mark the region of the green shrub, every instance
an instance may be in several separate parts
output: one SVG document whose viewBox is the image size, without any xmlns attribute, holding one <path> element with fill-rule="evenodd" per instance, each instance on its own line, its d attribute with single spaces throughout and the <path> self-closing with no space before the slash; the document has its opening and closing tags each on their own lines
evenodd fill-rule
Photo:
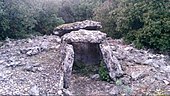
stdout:
<svg viewBox="0 0 170 96">
<path fill-rule="evenodd" d="M 113 11 L 112 16 L 117 20 L 116 23 L 117 24 L 116 31 L 122 33 L 122 37 L 124 37 L 124 40 L 128 42 L 129 43 L 133 43 L 139 48 L 149 48 L 153 49 L 157 51 L 170 51 L 170 11 L 169 13 L 170 6 L 170 2 L 167 1 L 169 0 L 155 0 L 149 1 L 143 0 L 137 1 L 133 0 L 129 1 L 127 0 L 126 5 L 125 7 L 116 9 Z"/>
<path fill-rule="evenodd" d="M 103 32 L 107 33 L 108 36 L 115 38 L 119 38 L 121 37 L 121 33 L 116 32 L 116 19 L 111 15 L 111 11 L 116 8 L 117 8 L 117 5 L 119 1 L 113 0 L 102 0 L 104 1 L 100 2 L 98 6 L 94 8 L 93 19 L 102 23 L 103 28 L 102 29 Z"/>
<path fill-rule="evenodd" d="M 54 4 L 52 7 L 52 3 L 43 1 L 45 4 L 40 4 L 43 2 L 38 1 L 32 2 L 28 0 L 1 0 L 0 3 L 0 40 L 3 40 L 8 37 L 8 38 L 12 38 L 16 39 L 28 37 L 31 34 L 40 34 L 38 33 L 45 34 L 50 34 L 54 28 L 54 27 L 59 25 L 60 24 L 64 23 L 64 22 L 61 18 L 57 17 L 57 10 Z M 38 3 L 39 3 L 39 5 L 35 4 Z M 50 4 L 48 5 L 44 5 L 46 4 Z"/>
<path fill-rule="evenodd" d="M 107 69 L 106 66 L 105 66 L 103 61 L 101 61 L 99 69 L 99 75 L 101 80 L 109 82 L 110 80 L 111 82 L 111 78 L 110 77 Z"/>
<path fill-rule="evenodd" d="M 30 9 L 27 9 L 27 6 L 25 6 L 24 2 L 19 0 L 18 1 L 14 0 L 3 0 L 5 1 L 0 1 L 1 2 L 0 5 L 0 11 L 1 9 L 0 16 L 0 39 L 5 39 L 6 37 L 13 38 L 22 38 L 27 36 L 25 35 L 32 31 L 31 28 L 34 27 L 35 20 L 31 16 L 31 14 L 29 14 Z"/>
<path fill-rule="evenodd" d="M 57 14 L 54 12 L 56 11 L 50 10 L 46 9 L 48 10 L 40 11 L 38 17 L 36 17 L 37 24 L 36 24 L 34 29 L 36 29 L 34 30 L 44 35 L 47 34 L 52 34 L 53 30 L 55 27 L 64 23 L 64 19 L 63 21 L 62 18 L 57 17 Z"/>
</svg>

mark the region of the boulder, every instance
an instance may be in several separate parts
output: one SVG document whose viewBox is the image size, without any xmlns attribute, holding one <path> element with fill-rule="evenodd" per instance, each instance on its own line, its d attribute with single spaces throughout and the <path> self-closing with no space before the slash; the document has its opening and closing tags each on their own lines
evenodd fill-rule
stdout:
<svg viewBox="0 0 170 96">
<path fill-rule="evenodd" d="M 93 30 L 98 30 L 102 28 L 101 23 L 99 22 L 94 21 L 90 20 L 84 20 L 86 21 L 77 22 L 66 24 L 61 25 L 55 28 L 53 32 L 55 35 L 61 36 L 72 31 L 75 31 L 80 29 Z"/>
<path fill-rule="evenodd" d="M 63 37 L 62 35 L 62 40 L 68 43 L 74 43 L 72 42 L 77 43 L 81 43 L 79 42 L 84 43 L 100 43 L 104 40 L 106 39 L 106 33 L 103 33 L 99 31 L 94 31 L 93 29 L 93 31 L 81 29 L 77 31 L 73 31 L 69 33 L 64 35 Z"/>
</svg>

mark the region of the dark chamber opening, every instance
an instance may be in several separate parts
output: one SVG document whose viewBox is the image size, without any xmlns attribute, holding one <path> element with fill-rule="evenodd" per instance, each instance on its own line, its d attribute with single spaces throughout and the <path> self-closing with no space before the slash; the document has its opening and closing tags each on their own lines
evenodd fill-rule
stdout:
<svg viewBox="0 0 170 96">
<path fill-rule="evenodd" d="M 102 58 L 100 57 L 102 56 L 101 53 L 99 46 L 99 44 L 95 43 L 72 43 L 74 50 L 75 54 L 74 57 L 73 72 L 74 73 L 85 75 L 93 74 L 97 74 L 98 72 L 98 71 L 101 61 Z"/>
</svg>

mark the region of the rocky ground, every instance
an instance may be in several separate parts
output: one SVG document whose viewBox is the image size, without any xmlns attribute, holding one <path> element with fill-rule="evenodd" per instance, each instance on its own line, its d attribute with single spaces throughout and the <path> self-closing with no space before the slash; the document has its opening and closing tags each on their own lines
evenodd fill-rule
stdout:
<svg viewBox="0 0 170 96">
<path fill-rule="evenodd" d="M 58 38 L 54 36 L 47 36 L 49 37 L 43 36 L 45 37 L 39 37 L 30 39 L 18 40 L 19 41 L 6 40 L 2 46 L 0 48 L 0 95 L 28 95 L 49 94 L 57 94 L 57 93 L 62 87 L 62 81 L 61 83 L 62 77 L 61 70 L 59 53 L 58 50 L 59 46 L 58 43 L 60 39 L 56 39 Z"/>
<path fill-rule="evenodd" d="M 7 39 L 6 41 L 0 43 L 0 95 L 40 95 L 38 94 L 45 95 L 58 95 L 62 94 L 62 70 L 60 56 L 59 57 L 60 38 L 57 36 L 43 36 L 41 37 L 35 37 L 27 39 L 19 40 L 11 40 Z M 100 80 L 98 72 L 93 72 L 86 75 L 79 73 L 73 71 L 73 75 L 71 81 L 71 85 L 68 90 L 64 90 L 67 94 L 74 95 L 90 95 L 94 96 L 99 95 L 166 95 L 170 95 L 170 62 L 169 57 L 164 55 L 158 54 L 152 54 L 145 50 L 138 50 L 129 45 L 124 45 L 121 40 L 114 40 L 108 39 L 109 43 L 112 47 L 114 54 L 118 59 L 121 63 L 124 73 L 123 77 L 120 77 L 115 81 L 108 82 Z"/>
</svg>

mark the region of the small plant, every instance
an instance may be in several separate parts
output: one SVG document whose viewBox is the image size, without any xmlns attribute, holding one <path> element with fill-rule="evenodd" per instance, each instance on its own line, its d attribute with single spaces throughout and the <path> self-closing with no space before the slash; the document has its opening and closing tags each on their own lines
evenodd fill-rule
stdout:
<svg viewBox="0 0 170 96">
<path fill-rule="evenodd" d="M 123 84 L 121 80 L 116 80 L 116 82 L 115 82 L 117 86 L 119 86 Z"/>
<path fill-rule="evenodd" d="M 155 95 L 158 96 L 167 96 L 163 90 L 158 89 L 157 91 L 156 89 Z"/>
<path fill-rule="evenodd" d="M 76 70 L 76 73 L 85 73 L 86 72 L 86 68 L 85 64 L 80 61 L 78 61 L 74 63 L 73 66 L 73 70 Z"/>
<path fill-rule="evenodd" d="M 106 65 L 105 67 L 103 61 L 101 61 L 99 68 L 99 75 L 101 80 L 109 82 L 110 80 L 111 82 L 111 79 L 107 70 Z"/>
</svg>

